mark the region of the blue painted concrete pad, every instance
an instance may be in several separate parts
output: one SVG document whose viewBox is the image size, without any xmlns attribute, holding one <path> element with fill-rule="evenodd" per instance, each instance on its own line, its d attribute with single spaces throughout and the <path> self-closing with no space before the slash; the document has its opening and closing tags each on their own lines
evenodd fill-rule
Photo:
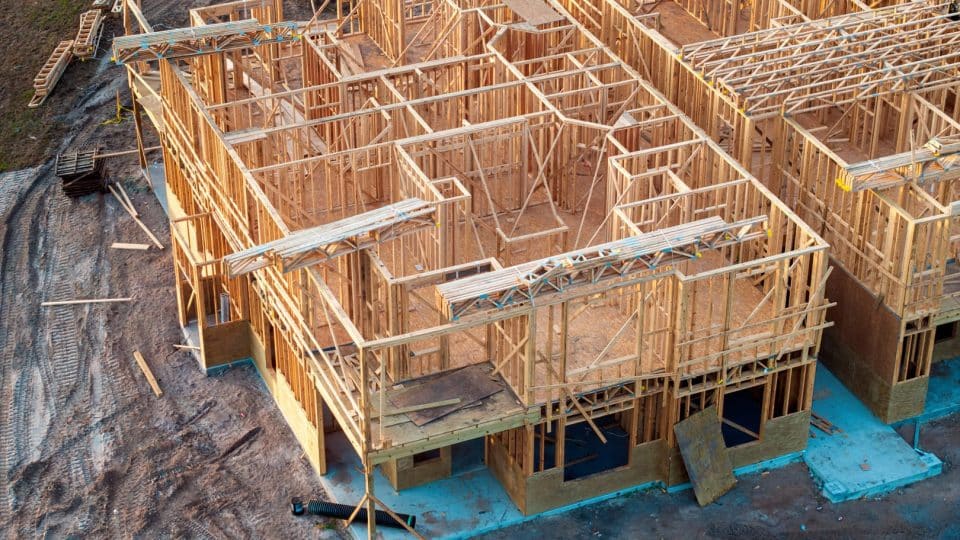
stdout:
<svg viewBox="0 0 960 540">
<path fill-rule="evenodd" d="M 843 431 L 829 435 L 813 427 L 804 459 L 812 475 L 826 497 L 833 502 L 838 502 L 883 494 L 905 485 L 940 474 L 942 467 L 941 460 L 932 454 L 915 450 L 892 428 L 879 420 L 823 366 L 818 365 L 815 385 L 813 410 Z"/>
</svg>

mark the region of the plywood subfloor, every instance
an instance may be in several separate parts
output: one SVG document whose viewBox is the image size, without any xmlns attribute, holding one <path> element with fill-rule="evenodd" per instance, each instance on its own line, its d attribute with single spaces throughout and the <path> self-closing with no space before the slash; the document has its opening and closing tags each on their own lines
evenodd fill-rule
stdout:
<svg viewBox="0 0 960 540">
<path fill-rule="evenodd" d="M 492 364 L 485 363 L 478 366 L 490 380 L 503 389 L 480 400 L 477 404 L 459 409 L 436 420 L 420 426 L 415 424 L 409 414 L 389 416 L 371 421 L 371 429 L 375 446 L 382 444 L 387 448 L 403 446 L 412 443 L 418 443 L 456 434 L 463 435 L 464 440 L 482 435 L 482 425 L 498 419 L 503 429 L 522 425 L 528 410 L 521 405 L 518 399 L 500 375 L 490 375 L 493 369 Z M 409 388 L 443 377 L 443 372 L 400 384 L 387 390 L 384 400 L 391 400 L 391 396 L 407 392 Z M 374 403 L 379 403 L 379 393 L 372 397 Z"/>
</svg>

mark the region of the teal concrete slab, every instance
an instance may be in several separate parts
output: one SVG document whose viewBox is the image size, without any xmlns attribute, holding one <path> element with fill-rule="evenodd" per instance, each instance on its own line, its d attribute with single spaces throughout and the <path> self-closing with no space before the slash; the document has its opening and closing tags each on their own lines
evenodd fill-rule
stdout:
<svg viewBox="0 0 960 540">
<path fill-rule="evenodd" d="M 830 501 L 837 502 L 881 495 L 903 486 L 940 474 L 943 464 L 935 455 L 916 450 L 901 437 L 894 429 L 877 418 L 823 366 L 818 365 L 814 393 L 813 410 L 842 431 L 830 435 L 812 428 L 804 459 L 815 481 Z"/>
</svg>

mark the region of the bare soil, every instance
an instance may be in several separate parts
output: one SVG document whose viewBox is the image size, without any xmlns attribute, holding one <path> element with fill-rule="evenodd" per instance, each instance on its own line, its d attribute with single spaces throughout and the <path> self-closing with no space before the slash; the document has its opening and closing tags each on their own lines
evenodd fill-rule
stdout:
<svg viewBox="0 0 960 540">
<path fill-rule="evenodd" d="M 71 66 L 52 97 L 39 109 L 24 112 L 31 79 L 54 44 L 75 32 L 77 13 L 89 3 L 24 1 L 20 10 L 0 10 L 0 52 L 5 53 L 0 73 L 0 169 L 38 167 L 20 175 L 0 175 L 0 519 L 0 538 L 93 536 L 98 537 L 294 537 L 339 535 L 335 524 L 313 518 L 294 518 L 289 511 L 290 496 L 323 497 L 318 480 L 255 371 L 250 367 L 235 368 L 209 378 L 203 374 L 190 353 L 171 346 L 184 341 L 177 322 L 171 249 L 142 251 L 111 250 L 112 242 L 149 242 L 113 197 L 96 194 L 76 200 L 65 197 L 52 173 L 53 155 L 64 150 L 94 145 L 111 152 L 135 147 L 132 120 L 102 124 L 116 115 L 115 94 L 130 102 L 121 68 L 110 65 L 107 56 Z M 108 174 L 125 186 L 146 225 L 167 245 L 169 236 L 167 218 L 140 175 L 133 155 L 107 161 Z M 162 25 L 175 26 L 187 21 L 187 3 L 145 1 L 147 16 Z M 42 301 L 130 296 L 131 302 L 63 307 L 40 307 Z M 132 357 L 135 350 L 143 352 L 165 394 L 156 398 Z M 101 47 L 106 50 L 120 23 L 109 21 Z M 292 16 L 309 15 L 309 2 L 297 2 Z M 10 122 L 21 127 L 13 134 Z"/>
</svg>

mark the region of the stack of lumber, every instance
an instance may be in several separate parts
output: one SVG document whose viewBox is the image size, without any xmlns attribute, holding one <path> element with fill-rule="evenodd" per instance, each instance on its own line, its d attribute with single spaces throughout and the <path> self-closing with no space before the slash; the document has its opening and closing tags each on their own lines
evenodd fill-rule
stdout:
<svg viewBox="0 0 960 540">
<path fill-rule="evenodd" d="M 92 9 L 81 14 L 79 29 L 73 44 L 73 55 L 78 58 L 85 60 L 95 57 L 102 28 L 102 24 L 103 20 L 102 11 L 98 9 Z"/>
<path fill-rule="evenodd" d="M 57 158 L 55 173 L 62 181 L 62 187 L 65 194 L 70 197 L 80 197 L 91 193 L 107 191 L 103 165 L 103 160 L 98 158 L 95 150 L 83 150 L 59 154 Z"/>
<path fill-rule="evenodd" d="M 34 79 L 35 94 L 28 106 L 32 108 L 40 106 L 46 98 L 52 91 L 72 59 L 72 52 L 73 40 L 66 40 L 59 43 Z"/>
</svg>

